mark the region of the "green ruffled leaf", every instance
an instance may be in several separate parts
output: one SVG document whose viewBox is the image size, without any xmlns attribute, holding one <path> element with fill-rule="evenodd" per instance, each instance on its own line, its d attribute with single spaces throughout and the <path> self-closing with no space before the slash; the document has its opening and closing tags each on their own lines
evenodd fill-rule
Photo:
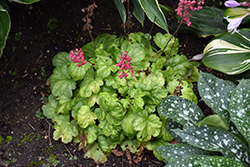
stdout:
<svg viewBox="0 0 250 167">
<path fill-rule="evenodd" d="M 62 142 L 66 144 L 72 141 L 73 137 L 79 136 L 78 135 L 78 126 L 76 124 L 75 120 L 72 120 L 70 123 L 69 116 L 70 115 L 59 115 L 55 117 L 54 120 L 57 123 L 54 126 L 55 130 L 53 134 L 53 139 L 55 140 L 59 140 L 57 139 L 62 138 Z"/>
<path fill-rule="evenodd" d="M 70 63 L 69 70 L 69 72 L 72 77 L 75 81 L 82 80 L 84 77 L 89 68 L 91 68 L 91 64 L 89 63 L 86 64 L 79 67 L 78 68 L 78 64 L 76 63 Z"/>
<path fill-rule="evenodd" d="M 171 37 L 173 36 L 170 34 L 164 34 L 164 35 L 161 33 L 156 33 L 156 34 L 153 38 L 156 45 L 162 50 L 165 48 L 164 52 L 167 57 L 170 51 L 171 51 L 170 57 L 173 57 L 173 55 L 177 55 L 179 48 L 179 43 L 177 37 L 175 40 L 174 36 L 172 39 Z M 172 51 L 171 50 L 173 43 L 174 45 Z M 169 41 L 170 39 L 171 38 L 171 41 Z M 166 44 L 167 46 L 165 49 Z"/>
<path fill-rule="evenodd" d="M 108 57 L 99 57 L 96 62 L 95 67 L 97 70 L 97 75 L 102 79 L 107 78 L 111 73 L 111 71 L 114 72 L 118 71 L 117 70 L 117 68 L 112 59 Z"/>
<path fill-rule="evenodd" d="M 145 141 L 149 141 L 152 137 L 157 137 L 160 133 L 162 124 L 159 118 L 154 114 L 150 114 L 150 115 L 144 110 L 140 112 L 139 112 L 137 118 L 132 121 L 134 122 L 132 122 L 134 130 L 138 131 L 137 135 L 136 135 L 138 140 L 141 142 Z"/>
<path fill-rule="evenodd" d="M 112 135 L 113 136 L 117 136 L 115 137 L 119 136 L 119 134 L 122 128 L 119 126 L 111 124 L 105 120 L 99 122 L 101 123 L 97 126 L 102 129 L 102 133 L 107 136 L 107 137 Z"/>
<path fill-rule="evenodd" d="M 135 131 L 131 122 L 133 122 L 134 119 L 136 119 L 137 115 L 136 113 L 130 111 L 128 112 L 127 112 L 121 124 L 124 134 L 129 137 L 134 136 L 136 133 L 136 131 Z"/>
<path fill-rule="evenodd" d="M 90 144 L 95 143 L 93 142 L 97 140 L 97 136 L 98 128 L 96 125 L 90 125 L 92 126 L 88 126 L 86 130 L 84 131 L 87 139 L 87 143 Z"/>
<path fill-rule="evenodd" d="M 89 97 L 93 94 L 91 93 L 97 94 L 100 90 L 100 86 L 104 85 L 103 84 L 103 83 L 102 79 L 97 76 L 92 68 L 90 68 L 87 72 L 83 81 L 80 86 L 80 90 L 79 92 L 81 97 L 85 98 L 87 97 Z"/>
<path fill-rule="evenodd" d="M 54 56 L 52 60 L 53 65 L 57 67 L 57 66 L 66 65 L 71 62 L 71 61 L 69 57 L 70 54 L 66 52 L 60 52 Z"/>
<path fill-rule="evenodd" d="M 146 65 L 144 61 L 143 63 L 143 59 L 144 59 L 146 54 L 144 48 L 145 47 L 141 44 L 135 43 L 133 44 L 127 48 L 126 49 L 125 51 L 128 51 L 128 54 L 132 60 L 131 61 L 131 65 L 133 68 L 133 70 L 137 71 L 145 68 Z"/>
<path fill-rule="evenodd" d="M 92 144 L 87 146 L 85 150 L 88 151 L 84 154 L 84 158 L 91 158 L 98 164 L 102 164 L 106 162 L 107 161 L 107 157 L 100 147 L 99 146 L 97 142 L 96 142 Z"/>
<path fill-rule="evenodd" d="M 125 151 L 126 151 L 127 148 L 130 152 L 135 154 L 136 153 L 140 151 L 140 142 L 138 140 L 134 139 L 128 139 L 124 141 L 121 145 L 122 150 Z"/>
<path fill-rule="evenodd" d="M 62 96 L 60 95 L 64 94 L 65 90 L 70 91 L 76 89 L 76 82 L 71 77 L 68 70 L 67 65 L 60 65 L 54 69 L 53 73 L 49 79 L 49 80 L 51 87 L 52 94 L 55 96 Z"/>
<path fill-rule="evenodd" d="M 43 114 L 45 116 L 49 119 L 53 119 L 57 114 L 56 113 L 56 109 L 58 104 L 58 100 L 56 100 L 56 97 L 51 94 L 48 98 L 48 102 L 50 102 L 42 106 Z"/>
<path fill-rule="evenodd" d="M 85 106 L 81 106 L 80 110 L 79 110 L 77 118 L 78 118 L 77 123 L 83 128 L 85 128 L 89 126 L 90 125 L 94 125 L 96 122 L 95 121 L 97 118 L 96 114 L 90 111 L 90 110 L 89 106 L 83 105 Z"/>
</svg>

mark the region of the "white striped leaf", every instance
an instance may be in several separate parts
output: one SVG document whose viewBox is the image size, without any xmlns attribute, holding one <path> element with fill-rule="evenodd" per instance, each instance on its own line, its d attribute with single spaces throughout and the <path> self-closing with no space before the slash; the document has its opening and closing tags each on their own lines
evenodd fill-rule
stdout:
<svg viewBox="0 0 250 167">
<path fill-rule="evenodd" d="M 230 32 L 224 33 L 212 39 L 205 48 L 203 52 L 204 57 L 203 58 L 203 63 L 208 67 L 227 74 L 232 75 L 241 73 L 250 69 L 250 29 L 241 29 L 238 34 L 236 31 L 234 34 L 228 33 Z"/>
</svg>

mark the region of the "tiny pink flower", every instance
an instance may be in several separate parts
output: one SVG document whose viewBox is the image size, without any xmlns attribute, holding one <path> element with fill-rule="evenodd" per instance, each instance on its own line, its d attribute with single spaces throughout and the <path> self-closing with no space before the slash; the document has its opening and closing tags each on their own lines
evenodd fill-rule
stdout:
<svg viewBox="0 0 250 167">
<path fill-rule="evenodd" d="M 123 72 L 119 71 L 117 72 L 121 75 L 118 76 L 122 79 L 124 76 L 125 78 L 128 77 L 128 73 L 131 73 L 131 77 L 133 77 L 134 71 L 132 66 L 130 65 L 131 63 L 130 61 L 132 60 L 129 55 L 126 54 L 129 52 L 125 51 L 124 50 L 124 54 L 120 56 L 120 60 L 121 59 L 116 65 L 118 68 L 120 65 L 120 68 L 122 71 Z"/>
<path fill-rule="evenodd" d="M 84 61 L 85 57 L 84 56 L 84 52 L 83 54 L 81 47 L 80 49 L 76 48 L 75 51 L 77 52 L 73 52 L 71 49 L 69 57 L 74 63 L 78 63 L 78 67 L 79 67 L 86 64 L 88 62 Z"/>
</svg>

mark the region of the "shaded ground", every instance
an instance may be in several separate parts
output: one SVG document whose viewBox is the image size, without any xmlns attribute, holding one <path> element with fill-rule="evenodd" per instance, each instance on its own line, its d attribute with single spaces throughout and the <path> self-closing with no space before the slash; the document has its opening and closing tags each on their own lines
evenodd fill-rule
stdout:
<svg viewBox="0 0 250 167">
<path fill-rule="evenodd" d="M 15 3 L 9 3 L 12 25 L 6 47 L 0 61 L 0 161 L 4 159 L 10 166 L 17 166 L 21 167 L 30 166 L 67 166 L 86 167 L 97 166 L 93 160 L 83 158 L 83 152 L 77 151 L 78 145 L 71 144 L 65 145 L 59 141 L 52 140 L 53 128 L 49 121 L 39 118 L 39 111 L 41 111 L 42 101 L 41 96 L 48 95 L 47 90 L 46 81 L 52 73 L 53 69 L 51 60 L 56 53 L 63 51 L 68 52 L 76 47 L 80 47 L 90 41 L 88 33 L 82 31 L 83 22 L 80 20 L 86 15 L 81 12 L 81 8 L 86 7 L 93 2 L 89 1 L 77 0 L 72 1 L 68 0 L 41 0 L 43 1 L 30 5 L 22 5 Z M 119 36 L 123 33 L 120 28 L 121 22 L 118 12 L 111 1 L 96 0 L 98 8 L 94 10 L 95 15 L 92 20 L 94 28 L 93 33 L 94 37 L 102 33 L 111 33 Z M 209 39 L 198 39 L 190 35 L 179 34 L 180 45 L 186 44 L 186 48 L 181 48 L 180 52 L 190 57 L 201 52 Z M 157 160 L 151 152 L 145 152 L 144 156 L 141 162 L 133 165 L 138 167 L 149 166 L 154 167 L 164 166 L 164 163 Z M 130 166 L 126 157 L 118 157 L 111 155 L 106 163 L 98 166 Z M 145 33 L 149 32 L 152 24 L 146 19 L 145 27 L 141 27 L 137 21 L 133 20 L 135 24 L 132 31 L 141 31 Z M 173 0 L 161 4 L 172 6 L 177 6 L 177 1 Z M 153 34 L 164 31 L 154 26 Z M 211 1 L 209 5 L 215 4 Z M 220 2 L 216 2 L 217 7 Z M 48 25 L 49 21 L 52 24 Z"/>
</svg>

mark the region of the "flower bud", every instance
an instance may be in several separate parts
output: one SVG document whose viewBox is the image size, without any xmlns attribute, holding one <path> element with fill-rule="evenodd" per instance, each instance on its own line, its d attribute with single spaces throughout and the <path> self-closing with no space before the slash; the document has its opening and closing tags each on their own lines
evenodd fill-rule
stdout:
<svg viewBox="0 0 250 167">
<path fill-rule="evenodd" d="M 233 0 L 229 0 L 227 1 L 223 4 L 227 7 L 233 7 L 231 8 L 235 7 L 240 6 L 240 3 L 236 2 L 238 1 Z"/>
</svg>

